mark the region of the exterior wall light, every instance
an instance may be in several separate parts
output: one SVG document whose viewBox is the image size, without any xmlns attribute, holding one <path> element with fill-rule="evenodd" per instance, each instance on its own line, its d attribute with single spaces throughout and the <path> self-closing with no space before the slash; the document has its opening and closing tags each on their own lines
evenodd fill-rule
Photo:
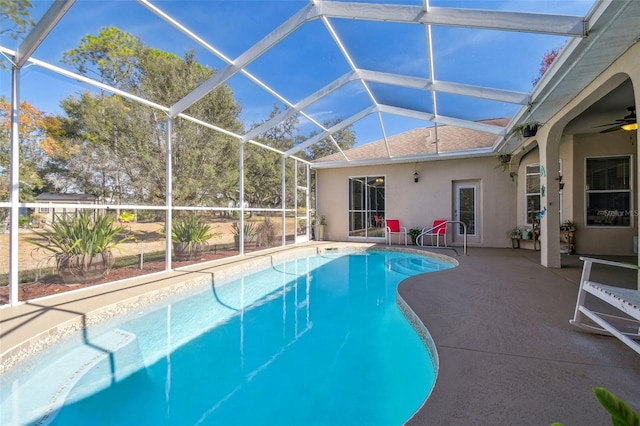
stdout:
<svg viewBox="0 0 640 426">
<path fill-rule="evenodd" d="M 416 170 L 413 175 L 414 179 L 414 183 L 415 182 L 417 183 L 419 180 L 419 175 Z"/>
</svg>

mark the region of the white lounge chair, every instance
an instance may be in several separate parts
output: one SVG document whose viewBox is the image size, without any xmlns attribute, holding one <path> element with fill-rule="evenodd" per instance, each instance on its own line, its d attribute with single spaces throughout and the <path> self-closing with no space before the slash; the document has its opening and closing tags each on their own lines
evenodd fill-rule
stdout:
<svg viewBox="0 0 640 426">
<path fill-rule="evenodd" d="M 589 280 L 593 263 L 638 270 L 638 266 L 604 260 L 585 257 L 580 257 L 584 263 L 574 316 L 570 323 L 582 329 L 600 334 L 613 335 L 640 355 L 640 342 L 635 341 L 640 338 L 640 290 L 630 289 L 607 285 Z M 597 312 L 585 306 L 587 292 L 620 311 L 620 316 L 601 312 Z M 589 322 L 585 322 L 585 317 L 590 319 L 595 325 Z"/>
</svg>

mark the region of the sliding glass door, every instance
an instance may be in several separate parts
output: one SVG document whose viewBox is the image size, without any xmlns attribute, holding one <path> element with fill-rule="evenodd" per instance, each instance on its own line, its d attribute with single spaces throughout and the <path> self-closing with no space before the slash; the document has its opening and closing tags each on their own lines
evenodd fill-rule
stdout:
<svg viewBox="0 0 640 426">
<path fill-rule="evenodd" d="M 349 178 L 349 237 L 368 238 L 384 238 L 385 234 L 384 215 L 385 217 L 385 177 L 381 176 L 364 176 L 362 177 L 353 177 Z"/>
</svg>

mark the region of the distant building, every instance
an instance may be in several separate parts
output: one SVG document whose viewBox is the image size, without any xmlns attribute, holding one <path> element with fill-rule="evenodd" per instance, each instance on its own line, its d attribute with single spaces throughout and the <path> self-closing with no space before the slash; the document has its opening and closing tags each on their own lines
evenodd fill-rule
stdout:
<svg viewBox="0 0 640 426">
<path fill-rule="evenodd" d="M 97 196 L 89 194 L 65 193 L 42 193 L 35 197 L 35 201 L 38 203 L 49 203 L 53 205 L 49 206 L 40 206 L 35 209 L 35 212 L 43 216 L 45 221 L 49 223 L 52 223 L 59 219 L 75 216 L 79 210 L 71 206 L 58 207 L 54 207 L 53 204 L 86 204 L 91 203 L 95 204 L 99 200 Z"/>
</svg>

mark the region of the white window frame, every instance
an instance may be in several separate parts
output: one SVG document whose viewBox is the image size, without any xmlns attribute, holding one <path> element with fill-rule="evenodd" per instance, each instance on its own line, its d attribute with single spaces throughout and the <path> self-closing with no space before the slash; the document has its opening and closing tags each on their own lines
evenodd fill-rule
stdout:
<svg viewBox="0 0 640 426">
<path fill-rule="evenodd" d="M 629 154 L 620 154 L 618 155 L 612 155 L 590 156 L 585 157 L 584 162 L 584 181 L 585 185 L 584 200 L 584 222 L 586 227 L 597 229 L 607 228 L 620 229 L 634 228 L 634 217 L 637 213 L 637 211 L 633 210 L 634 202 L 633 194 L 634 188 L 634 174 L 633 155 Z M 623 213 L 629 217 L 629 225 L 616 225 L 588 224 L 588 198 L 590 193 L 629 193 L 629 211 Z M 629 162 L 629 167 L 627 179 L 628 183 L 628 189 L 622 189 L 591 190 L 588 185 L 589 180 L 587 175 L 588 171 L 587 163 L 591 159 L 612 159 L 614 158 L 628 158 Z"/>
<path fill-rule="evenodd" d="M 370 236 L 368 232 L 368 228 L 365 228 L 365 235 L 361 236 L 357 236 L 351 235 L 351 214 L 354 212 L 364 214 L 365 218 L 364 222 L 366 223 L 371 218 L 365 217 L 368 215 L 366 207 L 367 207 L 367 197 L 366 193 L 362 201 L 364 205 L 362 209 L 351 209 L 350 199 L 351 195 L 351 180 L 362 179 L 366 182 L 371 178 L 382 178 L 384 183 L 385 193 L 386 195 L 387 187 L 386 185 L 387 181 L 387 174 L 366 174 L 364 175 L 353 175 L 347 177 L 347 198 L 346 202 L 347 208 L 347 218 L 346 222 L 347 226 L 346 234 L 348 240 L 360 240 L 364 239 L 369 240 L 379 240 L 381 241 L 386 240 L 386 232 L 380 236 Z M 387 206 L 386 203 L 386 196 L 385 194 L 384 210 L 386 219 Z M 384 230 L 384 221 L 382 229 Z"/>
<path fill-rule="evenodd" d="M 537 176 L 538 180 L 538 187 L 540 188 L 540 163 L 531 163 L 525 165 L 525 183 L 524 206 L 524 213 L 525 217 L 524 221 L 525 225 L 532 225 L 529 215 L 528 202 L 530 196 L 538 196 L 538 206 L 541 206 L 541 193 L 539 189 L 538 192 L 527 192 L 528 186 L 527 182 L 530 176 Z M 529 167 L 538 167 L 538 171 L 535 173 L 530 173 L 527 171 Z"/>
</svg>

